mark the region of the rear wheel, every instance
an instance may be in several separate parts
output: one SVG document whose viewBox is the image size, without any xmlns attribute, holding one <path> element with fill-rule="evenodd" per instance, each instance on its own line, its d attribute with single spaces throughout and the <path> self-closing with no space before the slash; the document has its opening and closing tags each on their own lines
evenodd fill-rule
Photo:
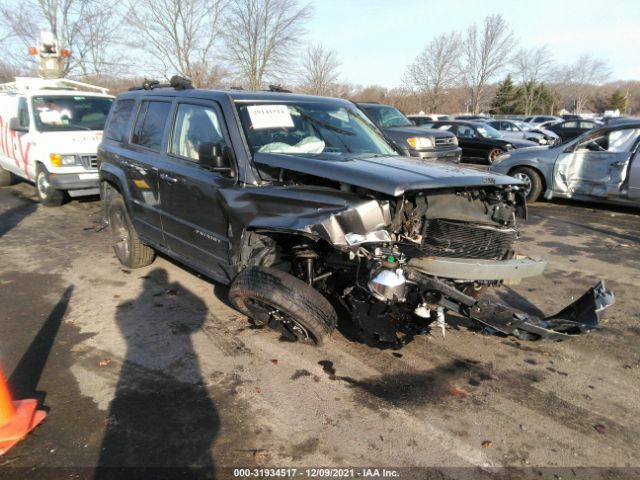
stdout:
<svg viewBox="0 0 640 480">
<path fill-rule="evenodd" d="M 259 324 L 268 326 L 280 332 L 286 339 L 318 346 L 328 337 L 335 328 L 337 321 L 337 314 L 327 299 L 305 282 L 285 272 L 270 267 L 250 267 L 241 272 L 232 283 L 229 292 L 229 299 L 236 308 Z"/>
<path fill-rule="evenodd" d="M 524 182 L 525 184 L 525 193 L 527 201 L 530 203 L 537 201 L 541 194 L 543 189 L 543 180 L 539 173 L 533 169 L 528 167 L 516 167 L 510 174 L 515 178 Z"/>
<path fill-rule="evenodd" d="M 12 175 L 10 171 L 3 169 L 5 168 L 0 167 L 0 187 L 10 186 L 12 183 Z"/>
<path fill-rule="evenodd" d="M 489 152 L 487 156 L 487 160 L 490 165 L 494 163 L 498 156 L 502 155 L 505 151 L 499 148 L 494 148 L 489 151 Z"/>
<path fill-rule="evenodd" d="M 56 190 L 51 186 L 50 175 L 45 166 L 38 166 L 35 181 L 36 193 L 41 203 L 46 206 L 58 206 L 63 203 L 65 196 L 65 192 L 61 190 Z"/>
<path fill-rule="evenodd" d="M 112 240 L 112 245 L 115 253 L 122 265 L 132 269 L 144 267 L 152 263 L 155 257 L 155 251 L 140 240 L 130 220 L 126 207 L 122 198 L 118 193 L 110 197 L 107 209 L 107 214 Z"/>
</svg>

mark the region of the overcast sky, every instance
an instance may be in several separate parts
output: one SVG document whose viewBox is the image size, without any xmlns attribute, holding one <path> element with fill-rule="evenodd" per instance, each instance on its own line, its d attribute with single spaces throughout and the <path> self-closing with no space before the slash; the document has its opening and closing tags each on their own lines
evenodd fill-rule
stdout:
<svg viewBox="0 0 640 480">
<path fill-rule="evenodd" d="M 309 41 L 321 43 L 338 52 L 341 63 L 341 80 L 363 85 L 376 84 L 388 87 L 400 86 L 404 70 L 435 35 L 453 30 L 463 32 L 471 23 L 481 23 L 487 14 L 501 13 L 512 28 L 521 45 L 527 48 L 547 44 L 553 52 L 558 63 L 572 63 L 581 53 L 590 53 L 607 61 L 612 69 L 611 79 L 640 80 L 640 0 L 634 0 L 364 0 L 314 0 L 314 16 L 309 25 Z"/>
</svg>

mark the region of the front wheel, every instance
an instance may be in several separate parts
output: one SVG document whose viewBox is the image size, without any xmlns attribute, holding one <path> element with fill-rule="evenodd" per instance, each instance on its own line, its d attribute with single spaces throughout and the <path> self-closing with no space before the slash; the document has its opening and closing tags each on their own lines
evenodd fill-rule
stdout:
<svg viewBox="0 0 640 480">
<path fill-rule="evenodd" d="M 487 156 L 487 160 L 489 165 L 495 164 L 494 163 L 498 156 L 499 156 L 506 152 L 500 148 L 494 148 L 489 151 L 489 152 Z"/>
<path fill-rule="evenodd" d="M 331 334 L 337 323 L 337 314 L 327 299 L 305 282 L 283 271 L 267 267 L 251 267 L 244 270 L 236 277 L 229 290 L 229 299 L 236 308 L 259 324 L 268 326 L 280 332 L 286 339 L 318 346 Z"/>
<path fill-rule="evenodd" d="M 543 181 L 540 174 L 532 168 L 526 167 L 517 167 L 509 174 L 513 177 L 522 181 L 525 185 L 525 193 L 527 201 L 530 203 L 537 201 L 541 194 L 543 189 Z"/>
<path fill-rule="evenodd" d="M 37 170 L 35 181 L 36 191 L 38 197 L 41 203 L 46 206 L 59 206 L 63 203 L 65 195 L 64 191 L 55 189 L 51 186 L 50 175 L 46 168 L 43 166 L 39 166 Z"/>
</svg>

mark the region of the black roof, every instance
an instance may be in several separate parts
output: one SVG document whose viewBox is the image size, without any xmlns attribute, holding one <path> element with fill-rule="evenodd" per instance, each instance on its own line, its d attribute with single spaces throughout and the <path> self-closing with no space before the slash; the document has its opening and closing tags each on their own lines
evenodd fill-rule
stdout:
<svg viewBox="0 0 640 480">
<path fill-rule="evenodd" d="M 209 99 L 215 100 L 225 98 L 235 101 L 250 101 L 267 102 L 271 101 L 286 102 L 313 102 L 322 101 L 323 103 L 334 102 L 337 104 L 354 105 L 350 101 L 338 98 L 270 91 L 248 91 L 236 89 L 202 89 L 198 88 L 190 89 L 181 89 L 160 88 L 151 90 L 140 89 L 125 92 L 118 95 L 118 98 L 136 98 L 140 96 L 149 97 L 169 97 Z"/>
</svg>

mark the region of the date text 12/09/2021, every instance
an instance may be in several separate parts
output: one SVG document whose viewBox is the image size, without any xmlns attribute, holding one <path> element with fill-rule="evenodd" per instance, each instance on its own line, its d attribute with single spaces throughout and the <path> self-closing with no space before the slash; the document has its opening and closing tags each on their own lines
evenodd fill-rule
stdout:
<svg viewBox="0 0 640 480">
<path fill-rule="evenodd" d="M 296 478 L 306 478 L 310 479 L 321 478 L 400 478 L 398 470 L 382 468 L 306 468 L 302 469 L 290 468 L 250 468 L 243 469 L 233 469 L 233 476 L 236 478 L 263 478 L 267 477 Z"/>
</svg>

